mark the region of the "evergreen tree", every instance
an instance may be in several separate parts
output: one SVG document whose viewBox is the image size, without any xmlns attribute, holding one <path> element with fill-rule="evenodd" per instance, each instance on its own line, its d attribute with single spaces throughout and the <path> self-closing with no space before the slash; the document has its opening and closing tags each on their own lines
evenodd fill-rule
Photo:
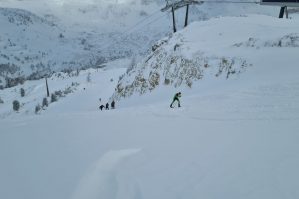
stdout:
<svg viewBox="0 0 299 199">
<path fill-rule="evenodd" d="M 24 88 L 22 88 L 20 89 L 21 97 L 24 97 L 25 96 L 25 92 Z"/>
<path fill-rule="evenodd" d="M 20 102 L 18 100 L 14 100 L 13 103 L 13 110 L 15 111 L 19 111 L 20 107 Z"/>
<path fill-rule="evenodd" d="M 43 107 L 48 107 L 48 101 L 46 97 L 44 99 L 43 97 L 42 106 Z"/>
</svg>

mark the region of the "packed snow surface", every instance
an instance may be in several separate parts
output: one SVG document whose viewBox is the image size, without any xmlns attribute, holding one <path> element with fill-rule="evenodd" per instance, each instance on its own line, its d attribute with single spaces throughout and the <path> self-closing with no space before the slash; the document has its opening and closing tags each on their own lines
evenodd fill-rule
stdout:
<svg viewBox="0 0 299 199">
<path fill-rule="evenodd" d="M 264 199 L 299 198 L 299 171 L 299 144 L 299 74 L 296 42 L 292 44 L 286 44 L 278 41 L 286 35 L 298 34 L 298 21 L 284 20 L 276 23 L 277 19 L 260 16 L 250 16 L 237 18 L 221 18 L 193 25 L 198 27 L 208 35 L 223 31 L 223 43 L 217 44 L 215 48 L 222 45 L 235 44 L 239 51 L 253 53 L 249 61 L 253 64 L 246 72 L 229 79 L 205 76 L 190 88 L 184 87 L 174 88 L 162 85 L 143 96 L 135 95 L 116 103 L 116 109 L 100 111 L 98 106 L 109 101 L 113 93 L 119 77 L 125 70 L 120 63 L 113 63 L 105 69 L 83 71 L 75 77 L 53 77 L 48 81 L 54 90 L 63 89 L 73 82 L 79 83 L 74 91 L 52 103 L 38 114 L 34 114 L 34 105 L 45 97 L 44 81 L 27 82 L 22 86 L 41 92 L 33 92 L 22 98 L 18 98 L 23 104 L 18 114 L 11 111 L 11 103 L 19 93 L 21 86 L 0 91 L 4 104 L 0 104 L 0 113 L 2 117 L 0 121 L 0 198 L 13 199 L 148 199 L 156 198 L 165 199 L 196 199 L 200 198 L 211 199 L 227 198 L 232 199 Z M 182 91 L 182 108 L 168 108 L 175 91 Z M 238 34 L 227 36 L 234 24 L 238 24 L 241 37 L 237 38 Z M 223 54 L 215 49 L 210 45 L 207 49 L 207 53 Z M 257 30 L 253 35 L 246 34 L 249 27 Z M 218 31 L 216 22 L 220 24 L 228 23 L 227 27 L 219 26 Z M 183 36 L 191 33 L 186 29 L 186 33 L 180 32 Z M 252 42 L 254 37 L 254 47 L 246 44 Z M 267 20 L 269 28 L 263 28 Z M 32 103 L 26 100 L 32 99 L 38 100 Z M 277 41 L 279 45 L 268 45 Z M 190 49 L 196 48 L 191 42 Z M 89 73 L 91 81 L 87 81 Z M 224 51 L 225 56 L 230 51 Z"/>
</svg>

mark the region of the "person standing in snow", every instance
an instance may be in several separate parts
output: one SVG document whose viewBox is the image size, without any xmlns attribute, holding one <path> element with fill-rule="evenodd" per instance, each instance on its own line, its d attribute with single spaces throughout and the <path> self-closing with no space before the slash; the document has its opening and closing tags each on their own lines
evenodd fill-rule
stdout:
<svg viewBox="0 0 299 199">
<path fill-rule="evenodd" d="M 106 110 L 109 110 L 109 103 L 106 103 L 106 108 L 105 106 Z"/>
<path fill-rule="evenodd" d="M 181 92 L 179 92 L 174 95 L 172 103 L 170 105 L 171 109 L 172 108 L 174 107 L 172 106 L 175 101 L 178 101 L 178 107 L 182 107 L 180 105 L 180 100 L 179 99 L 181 96 Z"/>
<path fill-rule="evenodd" d="M 103 105 L 102 105 L 99 107 L 101 111 L 102 111 L 105 106 Z"/>
<path fill-rule="evenodd" d="M 114 99 L 111 103 L 111 109 L 115 109 L 115 102 Z"/>
</svg>

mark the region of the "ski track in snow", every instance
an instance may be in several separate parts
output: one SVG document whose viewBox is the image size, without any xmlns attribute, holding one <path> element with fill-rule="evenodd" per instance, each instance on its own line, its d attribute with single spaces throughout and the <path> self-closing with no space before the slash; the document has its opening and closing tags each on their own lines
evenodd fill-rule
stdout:
<svg viewBox="0 0 299 199">
<path fill-rule="evenodd" d="M 93 168 L 89 171 L 87 173 L 80 182 L 78 187 L 72 199 L 81 199 L 85 198 L 92 199 L 106 198 L 112 199 L 116 199 L 117 197 L 119 187 L 117 177 L 117 167 L 119 167 L 124 160 L 133 155 L 141 151 L 139 149 L 128 149 L 124 150 L 114 151 L 107 152 L 104 156 L 100 158 Z M 136 191 L 138 192 L 138 188 Z"/>
<path fill-rule="evenodd" d="M 299 109 L 297 102 L 299 95 L 298 82 L 295 81 L 284 85 L 265 85 L 248 89 L 241 89 L 229 94 L 225 93 L 200 97 L 188 97 L 183 100 L 181 109 L 176 107 L 167 111 L 168 104 L 164 103 L 146 106 L 136 110 L 141 115 L 149 110 L 153 116 L 167 118 L 188 118 L 198 120 L 231 122 L 238 121 L 276 121 L 291 120 L 295 121 L 299 119 L 298 115 Z M 213 107 L 213 109 L 206 109 L 203 107 Z"/>
</svg>

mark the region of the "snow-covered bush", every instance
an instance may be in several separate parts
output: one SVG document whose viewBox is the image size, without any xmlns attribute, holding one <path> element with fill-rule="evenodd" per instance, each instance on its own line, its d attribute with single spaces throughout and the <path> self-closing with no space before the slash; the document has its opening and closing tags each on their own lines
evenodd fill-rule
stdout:
<svg viewBox="0 0 299 199">
<path fill-rule="evenodd" d="M 67 95 L 73 92 L 73 91 L 72 87 L 67 87 L 63 92 L 64 95 Z"/>
<path fill-rule="evenodd" d="M 253 38 L 251 37 L 246 41 L 234 44 L 233 46 L 236 47 L 250 47 L 260 49 L 258 48 L 267 47 L 290 47 L 295 48 L 299 47 L 299 34 L 295 33 L 290 33 L 292 34 L 288 34 L 273 40 L 264 41 L 264 40 L 257 38 Z"/>
<path fill-rule="evenodd" d="M 14 100 L 13 103 L 13 110 L 15 111 L 19 111 L 20 107 L 20 102 L 18 100 Z"/>
<path fill-rule="evenodd" d="M 77 82 L 72 82 L 71 86 L 75 87 L 79 85 L 79 83 Z"/>
<path fill-rule="evenodd" d="M 51 103 L 54 102 L 58 101 L 59 98 L 64 97 L 69 94 L 74 92 L 74 91 L 79 84 L 78 82 L 72 82 L 71 86 L 70 86 L 66 88 L 64 89 L 66 90 L 60 91 L 62 90 L 55 91 L 55 92 L 51 94 Z"/>
<path fill-rule="evenodd" d="M 13 87 L 19 84 L 23 84 L 25 82 L 25 78 L 23 77 L 19 77 L 15 78 L 5 77 L 6 82 L 6 86 L 4 87 L 8 88 Z"/>
<path fill-rule="evenodd" d="M 60 89 L 59 91 L 55 91 L 54 94 L 58 97 L 63 97 L 63 93 Z"/>
</svg>

